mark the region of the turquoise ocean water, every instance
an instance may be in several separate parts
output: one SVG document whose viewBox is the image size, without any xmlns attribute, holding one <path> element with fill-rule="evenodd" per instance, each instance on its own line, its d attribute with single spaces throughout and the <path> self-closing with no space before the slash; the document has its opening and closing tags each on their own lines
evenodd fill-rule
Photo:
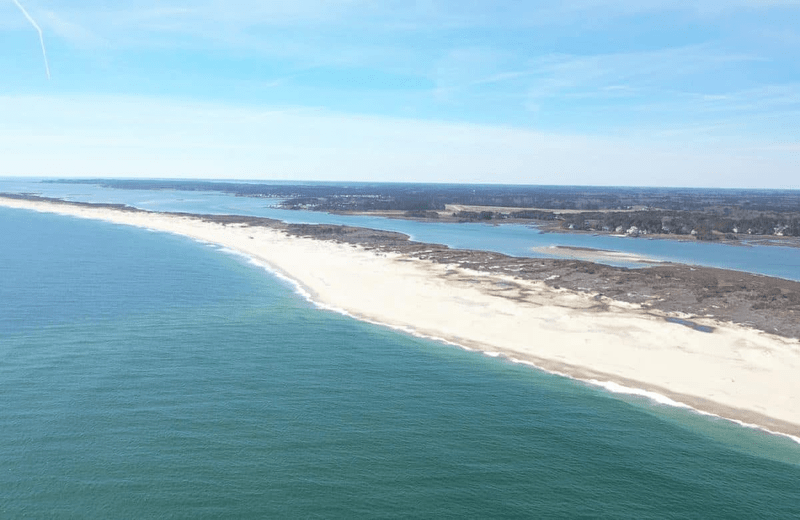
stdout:
<svg viewBox="0 0 800 520">
<path fill-rule="evenodd" d="M 244 258 L 180 237 L 92 221 L 0 208 L 0 518 L 189 518 L 518 517 L 739 518 L 800 516 L 800 446 L 793 441 L 638 397 L 619 395 L 527 367 L 364 323 L 313 307 L 285 283 Z"/>
</svg>

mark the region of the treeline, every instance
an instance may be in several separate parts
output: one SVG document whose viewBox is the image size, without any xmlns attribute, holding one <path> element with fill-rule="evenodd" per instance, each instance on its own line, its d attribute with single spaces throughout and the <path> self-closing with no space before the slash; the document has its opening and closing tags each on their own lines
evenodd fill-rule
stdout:
<svg viewBox="0 0 800 520">
<path fill-rule="evenodd" d="M 525 219 L 543 222 L 559 221 L 562 228 L 572 230 L 627 234 L 632 235 L 657 234 L 691 235 L 701 240 L 716 240 L 722 236 L 731 239 L 739 235 L 757 235 L 800 236 L 800 213 L 784 214 L 763 214 L 752 217 L 728 217 L 714 213 L 652 210 L 617 212 L 587 212 L 561 213 L 554 211 L 538 211 L 527 210 L 507 213 L 487 211 L 463 211 L 455 212 L 451 215 L 464 222 L 472 222 L 510 219 Z"/>
<path fill-rule="evenodd" d="M 423 212 L 441 210 L 445 210 L 445 204 L 430 198 L 415 196 L 400 195 L 391 197 L 385 196 L 354 196 L 348 195 L 336 196 L 322 198 L 312 197 L 297 197 L 284 201 L 281 206 L 288 209 L 304 209 L 318 211 L 336 212 L 345 211 L 356 211 L 360 212 L 371 211 L 392 211 Z"/>
<path fill-rule="evenodd" d="M 206 191 L 222 192 L 239 196 L 280 198 L 284 208 L 335 212 L 344 211 L 403 211 L 409 217 L 433 218 L 433 211 L 443 211 L 447 204 L 481 206 L 483 210 L 457 212 L 453 215 L 464 222 L 514 218 L 544 221 L 561 220 L 565 228 L 590 231 L 625 232 L 633 228 L 640 233 L 692 234 L 702 239 L 713 239 L 720 234 L 743 234 L 799 236 L 800 190 L 740 190 L 665 188 L 435 184 L 405 183 L 355 183 L 333 182 L 285 183 L 136 179 L 69 179 L 49 182 L 99 185 L 110 188 L 125 189 Z M 515 211 L 500 208 L 520 208 Z"/>
<path fill-rule="evenodd" d="M 796 190 L 754 190 L 617 187 L 503 185 L 335 182 L 242 182 L 150 179 L 65 179 L 44 182 L 100 185 L 109 188 L 124 189 L 214 191 L 243 196 L 285 198 L 287 206 L 307 206 L 312 209 L 333 210 L 348 206 L 364 210 L 375 209 L 426 210 L 441 209 L 445 204 L 589 211 L 632 209 L 638 207 L 680 211 L 705 211 L 709 209 L 730 207 L 748 211 L 773 212 L 800 212 L 800 193 Z"/>
<path fill-rule="evenodd" d="M 696 212 L 637 211 L 633 212 L 584 213 L 565 214 L 558 217 L 562 222 L 562 227 L 577 230 L 612 232 L 634 234 L 660 234 L 693 235 L 702 240 L 714 240 L 722 235 L 732 238 L 738 235 L 763 235 L 800 236 L 800 214 L 782 215 L 761 215 L 753 217 L 742 217 L 736 218 Z"/>
</svg>

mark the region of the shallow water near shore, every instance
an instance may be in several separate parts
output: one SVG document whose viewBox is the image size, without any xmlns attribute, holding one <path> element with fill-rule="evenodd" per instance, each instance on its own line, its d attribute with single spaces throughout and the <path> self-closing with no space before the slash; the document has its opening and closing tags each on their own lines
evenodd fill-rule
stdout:
<svg viewBox="0 0 800 520">
<path fill-rule="evenodd" d="M 800 516 L 800 446 L 791 441 L 639 397 L 618 395 L 500 359 L 417 338 L 315 308 L 284 283 L 243 258 L 179 237 L 99 222 L 0 208 L 0 425 L 0 517 L 258 517 L 557 516 L 662 517 L 666 515 L 708 517 Z"/>
</svg>

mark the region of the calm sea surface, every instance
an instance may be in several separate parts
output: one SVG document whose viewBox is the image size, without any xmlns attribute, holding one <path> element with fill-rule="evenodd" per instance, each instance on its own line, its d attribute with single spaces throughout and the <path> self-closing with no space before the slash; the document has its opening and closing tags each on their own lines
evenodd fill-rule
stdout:
<svg viewBox="0 0 800 520">
<path fill-rule="evenodd" d="M 793 441 L 641 398 L 617 395 L 509 362 L 402 334 L 314 308 L 284 283 L 243 258 L 180 237 L 92 221 L 0 208 L 0 518 L 66 518 L 473 517 L 647 517 L 739 518 L 800 516 L 800 446 Z"/>
</svg>

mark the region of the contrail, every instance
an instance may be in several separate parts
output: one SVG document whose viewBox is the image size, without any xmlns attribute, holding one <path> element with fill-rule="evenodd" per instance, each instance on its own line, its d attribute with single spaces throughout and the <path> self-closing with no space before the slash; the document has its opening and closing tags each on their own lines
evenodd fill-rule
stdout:
<svg viewBox="0 0 800 520">
<path fill-rule="evenodd" d="M 27 19 L 33 26 L 38 32 L 42 50 L 48 81 L 50 78 L 50 73 L 49 66 L 47 58 L 46 50 L 43 37 L 43 33 L 40 27 L 36 22 L 19 2 L 18 0 L 12 0 L 16 5 L 22 12 Z"/>
</svg>

